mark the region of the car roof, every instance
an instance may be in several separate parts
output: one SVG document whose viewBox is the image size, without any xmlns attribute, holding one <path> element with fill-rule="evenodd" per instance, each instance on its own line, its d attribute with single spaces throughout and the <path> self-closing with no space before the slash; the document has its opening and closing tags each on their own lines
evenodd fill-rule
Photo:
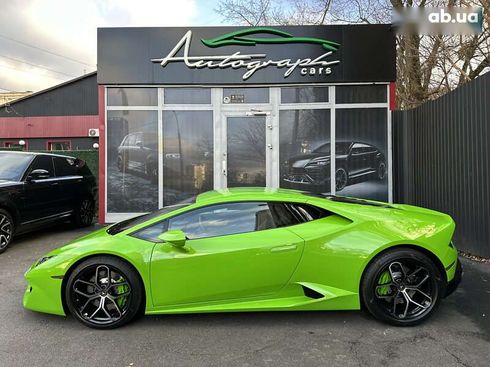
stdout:
<svg viewBox="0 0 490 367">
<path fill-rule="evenodd" d="M 72 159 L 76 159 L 75 157 L 71 156 L 64 155 L 52 153 L 36 152 L 13 151 L 8 151 L 6 150 L 4 151 L 0 151 L 0 154 L 7 153 L 12 154 L 27 155 L 36 156 L 45 155 L 49 156 L 67 158 Z"/>
<path fill-rule="evenodd" d="M 198 195 L 196 198 L 196 203 L 200 204 L 205 203 L 217 203 L 225 201 L 236 200 L 244 201 L 249 200 L 272 200 L 276 201 L 285 200 L 291 200 L 306 201 L 308 198 L 303 191 L 277 188 L 277 189 L 258 187 L 236 187 L 238 188 L 233 188 L 209 191 Z"/>
</svg>

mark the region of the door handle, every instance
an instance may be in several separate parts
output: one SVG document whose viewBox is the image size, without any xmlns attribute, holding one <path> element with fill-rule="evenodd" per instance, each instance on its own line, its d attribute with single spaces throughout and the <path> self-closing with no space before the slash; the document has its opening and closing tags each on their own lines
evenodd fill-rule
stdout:
<svg viewBox="0 0 490 367">
<path fill-rule="evenodd" d="M 59 184 L 58 182 L 55 182 L 51 183 L 51 186 L 55 186 Z"/>
<path fill-rule="evenodd" d="M 280 252 L 293 251 L 297 249 L 297 245 L 295 244 L 289 244 L 291 245 L 287 245 L 274 247 L 271 249 L 271 252 Z"/>
</svg>

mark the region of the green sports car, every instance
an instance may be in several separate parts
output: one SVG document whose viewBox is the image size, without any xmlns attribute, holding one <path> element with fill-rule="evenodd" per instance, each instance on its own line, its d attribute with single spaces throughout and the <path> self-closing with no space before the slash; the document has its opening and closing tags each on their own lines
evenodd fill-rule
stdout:
<svg viewBox="0 0 490 367">
<path fill-rule="evenodd" d="M 148 314 L 299 310 L 357 310 L 365 307 L 374 317 L 396 325 L 414 325 L 426 319 L 434 312 L 441 300 L 457 286 L 461 273 L 457 252 L 451 241 L 455 226 L 454 221 L 446 214 L 407 205 L 389 204 L 345 197 L 322 195 L 283 189 L 237 188 L 200 194 L 191 201 L 167 207 L 153 213 L 126 220 L 94 232 L 49 253 L 31 266 L 25 275 L 28 283 L 23 303 L 27 309 L 60 315 L 71 314 L 86 325 L 96 328 L 112 328 L 123 325 L 142 312 Z"/>
</svg>

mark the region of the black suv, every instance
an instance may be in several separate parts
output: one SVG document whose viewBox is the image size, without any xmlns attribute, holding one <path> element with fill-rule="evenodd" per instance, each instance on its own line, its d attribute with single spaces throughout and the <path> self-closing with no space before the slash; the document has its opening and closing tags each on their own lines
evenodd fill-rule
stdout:
<svg viewBox="0 0 490 367">
<path fill-rule="evenodd" d="M 129 170 L 134 170 L 144 173 L 148 179 L 154 182 L 158 182 L 158 159 L 157 142 L 154 134 L 139 132 L 135 132 L 125 136 L 118 148 L 118 153 L 117 164 L 119 171 L 126 172 Z"/>
<path fill-rule="evenodd" d="M 11 242 L 14 235 L 30 231 L 44 225 L 57 221 L 71 218 L 76 225 L 81 227 L 91 225 L 93 220 L 95 206 L 96 184 L 95 179 L 85 162 L 79 159 L 63 155 L 23 152 L 5 152 L 0 152 L 0 253 L 4 251 Z"/>
<path fill-rule="evenodd" d="M 372 145 L 360 142 L 344 141 L 338 141 L 335 146 L 336 156 L 336 170 L 335 174 L 336 190 L 340 191 L 350 184 L 356 182 L 365 181 L 373 178 L 377 180 L 383 180 L 386 175 L 386 161 L 384 156 L 379 149 Z M 283 169 L 283 180 L 288 183 L 294 188 L 303 189 L 307 188 L 318 190 L 325 186 L 330 187 L 330 143 L 326 143 L 309 153 L 295 156 L 284 162 Z"/>
</svg>

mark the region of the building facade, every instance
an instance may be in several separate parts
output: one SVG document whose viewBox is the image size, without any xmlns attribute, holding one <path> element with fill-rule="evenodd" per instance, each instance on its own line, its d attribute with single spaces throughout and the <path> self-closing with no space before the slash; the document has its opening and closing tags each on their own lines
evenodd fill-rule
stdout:
<svg viewBox="0 0 490 367">
<path fill-rule="evenodd" d="M 100 152 L 99 218 L 101 222 L 112 222 L 186 200 L 203 191 L 241 186 L 280 187 L 360 197 L 388 201 L 392 200 L 391 106 L 394 102 L 395 58 L 395 35 L 390 25 L 338 25 L 332 26 L 259 27 L 251 28 L 227 27 L 185 28 L 103 28 L 98 30 L 98 61 Z"/>
<path fill-rule="evenodd" d="M 98 130 L 99 126 L 98 111 L 98 90 L 96 73 L 91 73 L 81 77 L 7 103 L 0 105 L 0 147 L 21 147 L 25 150 L 77 150 L 92 149 L 94 143 L 98 143 Z"/>
</svg>

